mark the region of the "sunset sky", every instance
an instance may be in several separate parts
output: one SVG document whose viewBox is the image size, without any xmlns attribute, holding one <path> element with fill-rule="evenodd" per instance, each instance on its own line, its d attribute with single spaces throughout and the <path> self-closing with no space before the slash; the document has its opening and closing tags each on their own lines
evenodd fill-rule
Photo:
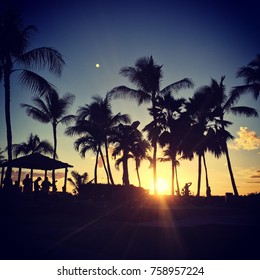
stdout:
<svg viewBox="0 0 260 280">
<path fill-rule="evenodd" d="M 190 97 L 198 87 L 210 83 L 212 77 L 219 81 L 222 75 L 226 76 L 225 83 L 227 92 L 234 86 L 243 84 L 243 80 L 235 78 L 238 68 L 247 64 L 260 52 L 260 41 L 259 30 L 260 22 L 258 1 L 214 1 L 177 1 L 173 0 L 147 1 L 98 1 L 49 1 L 16 1 L 21 9 L 25 25 L 33 24 L 39 29 L 32 41 L 32 48 L 45 46 L 55 48 L 63 54 L 66 64 L 62 77 L 58 79 L 44 72 L 40 73 L 56 86 L 61 94 L 69 92 L 75 95 L 76 99 L 70 113 L 75 114 L 79 106 L 89 103 L 94 95 L 105 96 L 114 86 L 125 85 L 133 87 L 126 78 L 119 75 L 120 68 L 124 66 L 133 66 L 137 58 L 152 55 L 157 64 L 162 65 L 164 75 L 162 87 L 186 77 L 191 78 L 195 84 L 195 89 L 178 92 L 178 97 Z M 239 193 L 244 194 L 260 191 L 260 132 L 259 119 L 228 116 L 228 120 L 234 123 L 229 130 L 236 139 L 229 143 L 231 160 Z M 13 143 L 25 142 L 31 132 L 40 136 L 40 138 L 52 141 L 51 125 L 37 122 L 29 118 L 19 104 L 24 103 L 31 104 L 32 93 L 18 83 L 17 76 L 13 75 L 11 87 L 11 104 Z M 93 178 L 94 154 L 88 153 L 83 160 L 73 148 L 74 138 L 64 136 L 65 126 L 59 126 L 58 155 L 60 160 L 70 163 L 80 173 L 87 171 L 91 180 Z M 207 154 L 210 184 L 213 195 L 222 195 L 232 190 L 225 158 L 215 159 L 212 155 Z M 113 113 L 123 112 L 130 115 L 132 121 L 139 120 L 141 129 L 151 120 L 145 106 L 138 107 L 134 101 L 117 100 L 112 102 Z M 187 182 L 192 182 L 191 191 L 196 195 L 197 175 L 197 159 L 191 162 L 180 160 L 179 177 L 181 187 Z M 170 164 L 160 163 L 158 167 L 158 181 L 162 188 L 165 181 L 170 186 L 171 173 Z M 6 146 L 6 136 L 5 132 L 3 88 L 1 82 L 0 139 L 0 146 L 3 150 Z M 152 185 L 152 170 L 147 162 L 143 162 L 140 173 L 143 186 L 149 189 Z M 259 110 L 260 100 L 256 101 L 248 94 L 240 100 L 239 104 L 253 107 Z M 130 159 L 130 182 L 138 185 L 133 163 Z M 121 183 L 122 171 L 112 170 L 117 183 Z M 107 181 L 101 167 L 99 171 L 101 181 Z M 202 173 L 202 195 L 205 195 L 205 181 Z M 96 67 L 97 62 L 101 67 Z M 170 187 L 166 191 L 170 192 Z"/>
</svg>

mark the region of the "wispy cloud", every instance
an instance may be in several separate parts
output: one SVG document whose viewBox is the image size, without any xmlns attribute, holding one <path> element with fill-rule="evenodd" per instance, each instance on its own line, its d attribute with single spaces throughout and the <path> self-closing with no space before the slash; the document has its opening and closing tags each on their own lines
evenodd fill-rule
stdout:
<svg viewBox="0 0 260 280">
<path fill-rule="evenodd" d="M 260 178 L 260 170 L 257 170 L 255 175 L 253 175 L 249 178 L 255 178 L 253 179 L 257 178 Z"/>
<path fill-rule="evenodd" d="M 228 146 L 232 149 L 239 150 L 249 150 L 247 151 L 255 150 L 260 148 L 260 136 L 258 136 L 256 132 L 248 129 L 247 127 L 240 127 L 240 129 L 237 133 L 238 137 L 235 138 L 233 142 Z"/>
</svg>

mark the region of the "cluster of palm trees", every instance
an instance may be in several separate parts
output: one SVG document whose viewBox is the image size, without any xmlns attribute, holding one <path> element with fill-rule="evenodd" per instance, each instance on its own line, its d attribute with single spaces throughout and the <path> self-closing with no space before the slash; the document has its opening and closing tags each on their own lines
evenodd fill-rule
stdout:
<svg viewBox="0 0 260 280">
<path fill-rule="evenodd" d="M 7 162 L 11 162 L 13 153 L 17 157 L 20 153 L 40 152 L 52 154 L 53 158 L 57 158 L 57 124 L 68 124 L 65 134 L 69 136 L 77 137 L 74 143 L 74 147 L 83 158 L 88 151 L 93 151 L 96 156 L 94 171 L 94 182 L 98 184 L 98 163 L 100 158 L 105 170 L 108 184 L 115 184 L 110 164 L 111 155 L 116 159 L 116 168 L 122 163 L 123 171 L 122 179 L 123 185 L 129 186 L 130 182 L 128 168 L 128 160 L 134 158 L 139 185 L 141 186 L 139 168 L 142 160 L 149 160 L 153 169 L 154 193 L 157 194 L 157 161 L 171 161 L 172 179 L 172 194 L 180 194 L 177 172 L 177 167 L 181 159 L 191 159 L 198 156 L 198 180 L 197 195 L 200 196 L 202 162 L 206 172 L 206 187 L 210 187 L 207 174 L 206 153 L 210 152 L 219 157 L 224 154 L 226 159 L 234 194 L 238 194 L 227 145 L 227 140 L 234 138 L 227 130 L 232 123 L 225 118 L 227 113 L 252 117 L 258 116 L 257 110 L 244 106 L 235 106 L 242 94 L 253 93 L 253 97 L 257 99 L 260 91 L 260 59 L 259 55 L 246 66 L 239 69 L 237 76 L 245 78 L 245 85 L 234 87 L 227 95 L 224 84 L 224 76 L 218 81 L 212 79 L 210 85 L 203 86 L 197 89 L 192 97 L 188 99 L 174 97 L 173 93 L 180 90 L 194 87 L 193 80 L 186 78 L 173 83 L 162 89 L 161 85 L 163 76 L 162 66 L 155 63 L 152 56 L 138 58 L 134 66 L 121 68 L 120 74 L 127 78 L 136 87 L 132 88 L 124 86 L 115 87 L 103 98 L 99 96 L 93 97 L 91 103 L 79 108 L 75 116 L 67 113 L 75 99 L 74 95 L 67 93 L 61 97 L 53 85 L 36 73 L 35 69 L 46 68 L 52 73 L 60 76 L 64 65 L 64 61 L 61 54 L 56 50 L 51 48 L 40 48 L 29 50 L 31 34 L 36 28 L 32 26 L 23 28 L 19 14 L 11 12 L 1 16 L 0 35 L 0 79 L 3 83 L 5 95 L 5 110 L 7 141 Z M 21 71 L 20 78 L 22 83 L 28 85 L 30 89 L 38 94 L 32 101 L 33 105 L 27 104 L 21 104 L 28 116 L 43 123 L 51 123 L 53 130 L 53 146 L 49 143 L 41 144 L 40 139 L 35 136 L 31 135 L 28 141 L 33 147 L 28 150 L 25 143 L 12 145 L 12 137 L 10 103 L 11 92 L 10 81 L 11 74 Z M 143 131 L 138 129 L 140 121 L 131 122 L 129 116 L 121 113 L 113 114 L 111 104 L 111 100 L 116 98 L 129 98 L 137 101 L 139 105 L 143 103 L 150 104 L 148 109 L 152 119 L 150 123 L 145 124 Z M 158 158 L 158 146 L 163 148 L 164 158 Z M 11 166 L 10 164 L 5 175 L 11 177 Z M 55 173 L 53 172 L 53 182 L 55 182 Z M 175 180 L 177 187 L 175 191 Z"/>
<path fill-rule="evenodd" d="M 226 113 L 232 113 L 236 115 L 243 115 L 247 117 L 258 117 L 258 112 L 254 108 L 243 106 L 235 106 L 243 93 L 252 92 L 257 99 L 259 94 L 260 70 L 259 72 L 260 60 L 258 55 L 249 65 L 238 70 L 238 77 L 244 76 L 246 80 L 246 85 L 235 87 L 227 94 L 225 89 L 224 82 L 224 75 L 219 82 L 213 79 L 210 85 L 203 86 L 196 90 L 192 98 L 187 100 L 183 98 L 175 99 L 172 92 L 185 88 L 189 88 L 193 87 L 192 81 L 187 78 L 172 84 L 161 90 L 160 89 L 162 74 L 162 67 L 155 64 L 152 57 L 145 57 L 138 59 L 134 67 L 126 67 L 122 68 L 120 73 L 125 76 L 136 85 L 137 89 L 133 89 L 123 86 L 116 87 L 109 94 L 114 97 L 124 97 L 134 99 L 140 104 L 144 102 L 150 102 L 152 107 L 148 108 L 153 120 L 143 128 L 148 134 L 148 139 L 153 148 L 153 156 L 152 160 L 154 179 L 154 193 L 157 193 L 156 181 L 157 143 L 164 148 L 164 157 L 161 161 L 170 160 L 172 164 L 172 194 L 176 193 L 174 181 L 176 173 L 177 189 L 177 194 L 180 194 L 177 173 L 178 159 L 192 159 L 196 154 L 198 157 L 198 173 L 197 196 L 200 196 L 202 159 L 204 164 L 206 177 L 206 188 L 209 188 L 208 175 L 205 154 L 207 151 L 211 152 L 217 157 L 225 154 L 234 194 L 238 195 L 237 187 L 233 173 L 227 145 L 227 141 L 234 137 L 226 130 L 232 123 L 225 119 Z"/>
</svg>

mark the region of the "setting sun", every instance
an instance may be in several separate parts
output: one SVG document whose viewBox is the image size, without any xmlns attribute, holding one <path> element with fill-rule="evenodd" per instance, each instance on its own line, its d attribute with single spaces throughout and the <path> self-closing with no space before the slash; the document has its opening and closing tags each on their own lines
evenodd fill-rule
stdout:
<svg viewBox="0 0 260 280">
<path fill-rule="evenodd" d="M 158 194 L 161 195 L 170 195 L 171 193 L 171 191 L 169 183 L 166 179 L 160 178 L 157 179 Z"/>
</svg>

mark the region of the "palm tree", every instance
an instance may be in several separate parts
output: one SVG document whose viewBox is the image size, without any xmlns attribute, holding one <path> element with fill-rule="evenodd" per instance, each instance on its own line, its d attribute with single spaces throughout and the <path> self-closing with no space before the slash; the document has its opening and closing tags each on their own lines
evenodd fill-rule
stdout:
<svg viewBox="0 0 260 280">
<path fill-rule="evenodd" d="M 35 69 L 45 69 L 45 68 L 55 75 L 60 76 L 64 65 L 64 61 L 60 53 L 56 50 L 52 48 L 44 47 L 29 50 L 30 42 L 32 33 L 37 29 L 31 25 L 24 28 L 22 25 L 22 21 L 19 13 L 11 11 L 1 15 L 0 18 L 0 81 L 3 81 L 5 96 L 5 116 L 7 136 L 7 148 L 8 162 L 11 162 L 12 158 L 12 140 L 11 117 L 10 109 L 11 85 L 10 77 L 13 73 L 20 72 L 20 80 L 22 84 L 27 85 L 29 89 L 42 95 L 48 91 L 52 91 L 53 87 L 46 79 L 34 72 Z M 6 176 L 11 179 L 11 166 L 8 165 Z"/>
<path fill-rule="evenodd" d="M 85 158 L 86 153 L 91 150 L 96 154 L 96 157 L 94 171 L 94 181 L 96 185 L 97 183 L 97 172 L 99 155 L 104 156 L 101 152 L 102 138 L 100 134 L 100 131 L 96 129 L 95 125 L 92 124 L 88 121 L 84 119 L 82 120 L 78 118 L 76 118 L 76 123 L 72 126 L 71 126 L 66 129 L 65 134 L 69 136 L 79 136 L 79 138 L 74 142 L 74 146 L 75 150 L 79 152 L 81 157 Z M 103 158 L 102 161 L 104 162 Z"/>
<path fill-rule="evenodd" d="M 230 176 L 230 178 L 234 194 L 238 196 L 237 186 L 236 185 L 231 164 L 231 162 L 227 145 L 227 140 L 232 139 L 232 135 L 226 131 L 227 127 L 232 124 L 232 123 L 224 119 L 224 117 L 227 113 L 231 113 L 235 115 L 242 115 L 248 117 L 257 117 L 258 115 L 257 111 L 253 108 L 245 106 L 234 106 L 238 101 L 238 96 L 236 92 L 232 91 L 227 96 L 225 92 L 225 87 L 223 83 L 225 78 L 223 75 L 219 84 L 216 80 L 212 79 L 210 86 L 206 86 L 202 88 L 203 96 L 207 93 L 209 95 L 209 99 L 206 100 L 211 103 L 212 109 L 207 117 L 212 119 L 214 123 L 214 128 L 216 135 L 215 141 L 221 147 L 216 148 L 218 146 L 214 145 L 218 154 L 223 152 L 226 156 L 227 164 Z M 214 148 L 212 150 L 214 153 Z"/>
<path fill-rule="evenodd" d="M 181 89 L 193 87 L 193 83 L 190 79 L 186 78 L 177 82 L 173 83 L 169 85 L 163 89 L 159 89 L 161 84 L 163 75 L 162 70 L 162 66 L 156 64 L 154 61 L 152 56 L 148 57 L 142 57 L 136 60 L 135 67 L 124 67 L 120 70 L 120 74 L 129 79 L 129 81 L 136 85 L 137 89 L 133 89 L 125 86 L 118 86 L 111 90 L 110 95 L 116 98 L 126 98 L 133 99 L 137 101 L 139 105 L 143 103 L 150 103 L 152 110 L 152 115 L 155 127 L 155 131 L 156 133 L 157 121 L 157 117 L 155 109 L 156 104 L 158 96 L 171 91 L 177 91 Z M 158 135 L 155 133 L 153 136 L 152 144 L 153 148 L 153 173 L 154 189 L 154 193 L 157 194 L 157 176 L 156 171 L 157 153 L 157 149 Z"/>
<path fill-rule="evenodd" d="M 203 162 L 205 170 L 206 184 L 206 188 L 210 187 L 209 186 L 208 172 L 207 167 L 205 154 L 209 149 L 209 144 L 215 139 L 209 138 L 210 133 L 209 132 L 214 124 L 212 115 L 212 111 L 215 105 L 213 101 L 212 92 L 210 86 L 204 86 L 197 89 L 194 94 L 192 98 L 190 98 L 186 104 L 185 108 L 189 116 L 190 120 L 189 138 L 193 140 L 188 142 L 190 143 L 185 143 L 185 154 L 184 158 L 187 157 L 190 159 L 192 159 L 195 153 L 198 157 L 198 171 L 197 192 L 197 196 L 200 196 L 201 183 L 202 163 Z"/>
<path fill-rule="evenodd" d="M 245 85 L 239 86 L 233 88 L 234 94 L 235 94 L 239 97 L 242 94 L 248 93 L 248 92 L 252 93 L 254 98 L 258 99 L 260 92 L 260 56 L 258 53 L 255 58 L 249 63 L 245 66 L 241 67 L 237 72 L 237 78 L 244 78 Z"/>
<path fill-rule="evenodd" d="M 159 97 L 156 106 L 157 114 L 158 118 L 157 121 L 160 125 L 162 130 L 159 136 L 159 143 L 162 148 L 167 148 L 163 151 L 165 156 L 159 160 L 162 162 L 171 161 L 172 169 L 172 195 L 176 194 L 175 193 L 175 174 L 177 169 L 177 165 L 179 165 L 179 161 L 177 159 L 177 155 L 181 155 L 181 149 L 180 149 L 182 142 L 185 137 L 187 126 L 184 118 L 184 114 L 182 114 L 183 107 L 185 103 L 185 99 L 183 98 L 176 99 L 171 95 L 171 91 Z M 148 138 L 150 134 L 149 129 L 149 125 L 144 128 L 144 130 L 148 130 Z M 177 187 L 177 194 L 181 193 Z"/>
<path fill-rule="evenodd" d="M 176 181 L 177 191 L 176 190 L 177 195 L 180 195 L 180 193 L 178 177 L 177 167 L 181 164 L 180 163 L 176 158 L 176 152 L 175 150 L 171 150 L 171 146 L 168 147 L 168 148 L 163 151 L 163 157 L 161 158 L 159 158 L 161 162 L 171 162 L 171 166 L 172 174 L 171 179 L 172 183 L 171 190 L 172 195 L 176 194 L 175 193 L 175 184 L 174 182 L 176 177 Z"/>
<path fill-rule="evenodd" d="M 85 156 L 85 153 L 89 150 L 93 150 L 96 154 L 96 159 L 94 171 L 95 175 L 95 183 L 97 183 L 97 169 L 99 154 L 103 163 L 104 168 L 107 174 L 108 182 L 111 182 L 114 186 L 114 182 L 110 166 L 109 157 L 109 137 L 112 132 L 114 127 L 120 123 L 127 123 L 130 121 L 128 115 L 119 113 L 115 115 L 113 115 L 109 97 L 102 98 L 98 96 L 95 96 L 92 98 L 93 102 L 84 106 L 79 108 L 77 112 L 77 119 L 75 125 L 70 127 L 66 130 L 66 134 L 71 136 L 76 135 L 80 136 L 75 143 L 75 149 L 81 151 L 81 156 Z M 106 147 L 105 148 L 105 157 L 102 151 L 102 146 Z"/>
<path fill-rule="evenodd" d="M 20 155 L 27 155 L 35 153 L 46 154 L 54 155 L 53 154 L 53 150 L 54 152 L 53 146 L 47 140 L 43 140 L 41 141 L 38 135 L 34 135 L 31 133 L 28 138 L 28 140 L 27 142 L 23 142 L 19 144 L 13 144 L 12 146 L 13 154 L 16 158 L 17 157 Z"/>
<path fill-rule="evenodd" d="M 148 151 L 150 151 L 151 147 L 150 142 L 145 139 L 144 139 L 141 137 L 138 142 L 134 143 L 133 148 L 132 146 L 131 152 L 135 161 L 135 165 L 137 177 L 139 185 L 140 188 L 141 186 L 141 180 L 139 170 L 142 161 L 146 159 L 150 161 L 151 164 L 152 160 L 152 159 L 149 154 Z"/>
<path fill-rule="evenodd" d="M 123 175 L 122 179 L 124 187 L 125 186 L 129 186 L 130 182 L 129 180 L 128 161 L 129 158 L 134 158 L 132 151 L 136 151 L 137 150 L 137 146 L 142 144 L 142 133 L 136 128 L 138 127 L 140 123 L 139 121 L 134 121 L 131 125 L 127 125 L 119 124 L 115 129 L 114 127 L 114 132 L 111 136 L 111 137 L 110 141 L 114 143 L 115 147 L 112 154 L 115 158 L 120 155 L 122 154 L 122 155 L 116 162 L 116 166 L 120 166 L 119 165 L 121 162 L 123 166 Z"/>
<path fill-rule="evenodd" d="M 34 105 L 25 104 L 21 104 L 21 107 L 25 109 L 27 115 L 38 121 L 42 123 L 49 123 L 52 125 L 53 135 L 54 150 L 53 151 L 53 159 L 56 159 L 57 155 L 57 127 L 59 123 L 68 125 L 75 119 L 74 115 L 67 115 L 70 106 L 74 103 L 75 96 L 67 92 L 63 97 L 60 97 L 57 91 L 54 90 L 45 94 L 42 98 L 38 97 L 33 97 L 32 101 Z M 55 187 L 55 173 L 53 170 L 53 182 L 52 182 Z M 56 190 L 54 186 L 54 191 Z"/>
<path fill-rule="evenodd" d="M 73 179 L 69 178 L 68 177 L 68 181 L 72 184 L 74 188 L 73 192 L 76 194 L 78 194 L 80 191 L 81 186 L 85 184 L 90 183 L 89 181 L 88 183 L 88 174 L 89 173 L 85 172 L 82 174 L 81 174 L 76 171 L 71 171 L 71 175 Z"/>
</svg>

